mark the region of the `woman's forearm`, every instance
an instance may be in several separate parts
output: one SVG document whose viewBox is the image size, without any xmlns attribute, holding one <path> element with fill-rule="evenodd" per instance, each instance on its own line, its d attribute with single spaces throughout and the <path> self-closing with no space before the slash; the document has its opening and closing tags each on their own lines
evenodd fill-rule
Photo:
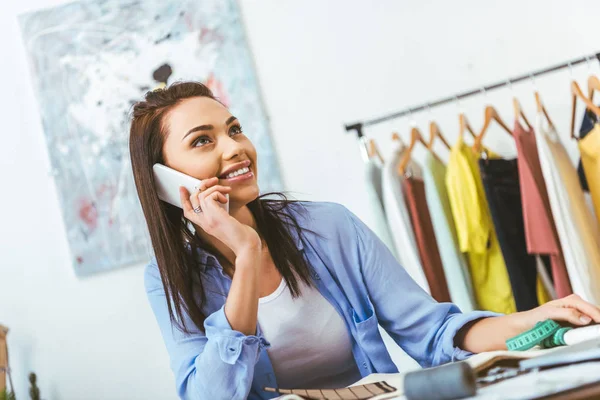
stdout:
<svg viewBox="0 0 600 400">
<path fill-rule="evenodd" d="M 455 338 L 455 345 L 460 348 L 470 352 L 477 353 L 498 350 L 506 350 L 506 340 L 518 335 L 529 328 L 526 317 L 521 313 L 512 314 L 496 317 L 486 318 L 474 321 L 464 326 L 458 333 Z"/>
<path fill-rule="evenodd" d="M 235 263 L 235 270 L 230 290 L 225 305 L 225 314 L 233 330 L 238 331 L 246 335 L 255 335 L 256 333 L 258 306 L 258 293 L 259 265 L 261 258 L 261 246 L 250 248 L 237 256 Z"/>
<path fill-rule="evenodd" d="M 559 322 L 563 321 L 575 326 L 584 326 L 592 322 L 600 323 L 600 308 L 584 300 L 575 294 L 566 297 L 548 302 L 534 309 L 503 316 L 481 319 L 470 323 L 461 328 L 455 337 L 455 345 L 460 348 L 475 353 L 506 349 L 506 340 L 518 335 L 534 327 L 537 322 L 552 319 Z"/>
</svg>

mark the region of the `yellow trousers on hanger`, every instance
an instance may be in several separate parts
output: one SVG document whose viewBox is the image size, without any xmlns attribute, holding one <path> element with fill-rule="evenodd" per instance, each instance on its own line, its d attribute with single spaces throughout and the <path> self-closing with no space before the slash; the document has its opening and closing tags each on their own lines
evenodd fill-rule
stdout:
<svg viewBox="0 0 600 400">
<path fill-rule="evenodd" d="M 460 251 L 466 254 L 469 265 L 475 297 L 479 309 L 508 314 L 516 312 L 516 306 L 505 263 L 496 235 L 484 189 L 475 153 L 463 141 L 461 135 L 456 143 L 451 149 L 447 167 L 446 180 L 447 191 L 457 233 Z"/>
</svg>

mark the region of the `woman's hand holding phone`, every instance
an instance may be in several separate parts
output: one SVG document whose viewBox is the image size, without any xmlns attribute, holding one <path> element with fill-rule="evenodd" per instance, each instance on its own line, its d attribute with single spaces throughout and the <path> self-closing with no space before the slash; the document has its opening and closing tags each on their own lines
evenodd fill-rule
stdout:
<svg viewBox="0 0 600 400">
<path fill-rule="evenodd" d="M 262 252 L 262 244 L 258 232 L 251 227 L 240 222 L 224 210 L 220 205 L 227 202 L 226 194 L 230 193 L 231 187 L 218 185 L 219 179 L 215 177 L 201 181 L 200 189 L 191 194 L 185 187 L 179 187 L 182 207 L 186 218 L 220 241 L 232 250 L 235 255 L 235 263 L 231 286 L 224 308 L 225 315 L 233 329 L 247 335 L 255 335 L 258 309 L 258 286 Z M 197 211 L 202 210 L 196 214 L 194 207 Z"/>
<path fill-rule="evenodd" d="M 181 204 L 186 218 L 203 229 L 207 233 L 221 241 L 231 249 L 236 256 L 245 251 L 251 249 L 260 249 L 261 245 L 261 241 L 257 232 L 251 227 L 241 223 L 226 212 L 217 202 L 224 204 L 228 201 L 226 195 L 231 191 L 231 187 L 219 185 L 217 184 L 219 180 L 216 176 L 202 181 L 199 190 L 190 195 L 186 188 L 180 187 Z M 196 213 L 193 209 L 197 209 L 198 206 L 201 212 Z"/>
</svg>

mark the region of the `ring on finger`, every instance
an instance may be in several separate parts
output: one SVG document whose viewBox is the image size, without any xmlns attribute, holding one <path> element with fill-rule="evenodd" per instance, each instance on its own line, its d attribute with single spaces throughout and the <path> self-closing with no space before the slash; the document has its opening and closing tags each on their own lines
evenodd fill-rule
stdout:
<svg viewBox="0 0 600 400">
<path fill-rule="evenodd" d="M 192 210 L 197 214 L 201 213 L 203 212 L 200 206 L 199 204 L 197 207 Z"/>
</svg>

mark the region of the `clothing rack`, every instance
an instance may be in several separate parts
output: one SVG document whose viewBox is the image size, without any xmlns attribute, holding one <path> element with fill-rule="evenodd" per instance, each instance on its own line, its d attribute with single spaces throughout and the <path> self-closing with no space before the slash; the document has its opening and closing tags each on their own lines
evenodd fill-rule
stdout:
<svg viewBox="0 0 600 400">
<path fill-rule="evenodd" d="M 582 63 L 586 62 L 595 57 L 600 63 L 600 52 L 575 59 L 559 64 L 525 74 L 499 82 L 457 94 L 403 109 L 380 117 L 345 125 L 346 132 L 355 131 L 359 139 L 363 139 L 363 128 L 371 126 L 402 117 L 417 112 L 443 105 L 476 95 L 490 91 L 540 76 Z"/>
</svg>

